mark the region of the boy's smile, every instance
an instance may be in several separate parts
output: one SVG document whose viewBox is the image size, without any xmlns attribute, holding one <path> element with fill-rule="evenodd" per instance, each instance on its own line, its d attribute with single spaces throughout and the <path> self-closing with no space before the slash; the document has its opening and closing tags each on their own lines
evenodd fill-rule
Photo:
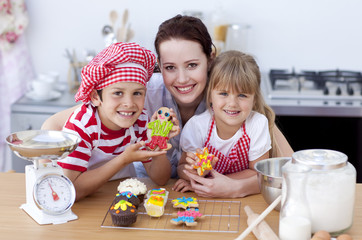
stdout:
<svg viewBox="0 0 362 240">
<path fill-rule="evenodd" d="M 142 85 L 137 83 L 129 82 L 118 82 L 104 88 L 101 93 L 102 99 L 94 89 L 91 94 L 91 98 L 94 105 L 97 106 L 99 115 L 103 125 L 112 130 L 119 130 L 123 128 L 128 128 L 132 126 L 136 121 L 142 112 L 144 105 L 145 96 L 146 92 L 146 88 Z"/>
</svg>

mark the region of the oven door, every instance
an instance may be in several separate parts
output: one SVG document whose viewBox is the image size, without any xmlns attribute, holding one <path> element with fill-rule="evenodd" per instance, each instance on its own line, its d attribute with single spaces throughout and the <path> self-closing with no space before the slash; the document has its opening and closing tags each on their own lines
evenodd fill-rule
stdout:
<svg viewBox="0 0 362 240">
<path fill-rule="evenodd" d="M 284 134 L 294 151 L 309 149 L 327 149 L 336 150 L 345 153 L 348 157 L 348 161 L 353 164 L 357 171 L 357 182 L 362 184 L 362 118 L 352 117 L 334 117 L 312 116 L 290 116 L 286 115 L 280 116 L 280 115 L 276 117 L 276 123 Z"/>
<path fill-rule="evenodd" d="M 324 96 L 313 98 L 309 95 L 308 98 L 299 98 L 295 95 L 291 98 L 285 98 L 284 96 L 272 91 L 268 77 L 262 78 L 262 88 L 265 99 L 267 103 L 274 111 L 276 115 L 276 123 L 287 139 L 292 147 L 294 151 L 309 149 L 329 149 L 339 151 L 344 153 L 349 157 L 348 161 L 355 166 L 357 173 L 357 181 L 362 184 L 362 99 L 357 98 L 352 101 Z"/>
</svg>

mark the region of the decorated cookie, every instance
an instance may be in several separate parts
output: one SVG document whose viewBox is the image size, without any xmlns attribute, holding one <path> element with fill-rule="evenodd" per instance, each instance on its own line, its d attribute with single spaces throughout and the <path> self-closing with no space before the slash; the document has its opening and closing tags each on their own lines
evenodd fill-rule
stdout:
<svg viewBox="0 0 362 240">
<path fill-rule="evenodd" d="M 168 143 L 169 138 L 168 137 L 169 133 L 172 129 L 174 124 L 170 121 L 171 117 L 170 113 L 170 109 L 166 107 L 162 107 L 158 109 L 157 114 L 157 119 L 154 121 L 148 123 L 148 128 L 152 130 L 151 134 L 151 138 L 150 142 L 146 143 L 146 147 L 150 149 L 151 150 L 161 149 L 162 150 L 166 150 L 171 149 L 172 145 Z"/>
<path fill-rule="evenodd" d="M 195 165 L 194 164 L 194 169 L 197 169 L 197 172 L 199 176 L 206 176 L 213 168 L 213 161 L 214 156 L 213 154 L 209 154 L 208 148 L 206 147 L 205 147 L 202 154 L 196 153 L 196 155 L 198 158 Z"/>
<path fill-rule="evenodd" d="M 192 197 L 184 198 L 186 197 L 180 197 L 182 198 L 177 198 L 172 200 L 172 203 L 174 208 L 181 208 L 185 209 L 190 208 L 194 208 L 199 207 L 199 206 L 198 202 L 196 198 Z"/>
<path fill-rule="evenodd" d="M 170 222 L 175 225 L 185 224 L 187 226 L 196 226 L 197 224 L 197 220 L 198 220 L 204 217 L 199 211 L 198 209 L 191 209 L 189 208 L 185 211 L 179 211 L 173 215 L 178 218 L 175 218 L 171 219 Z"/>
</svg>

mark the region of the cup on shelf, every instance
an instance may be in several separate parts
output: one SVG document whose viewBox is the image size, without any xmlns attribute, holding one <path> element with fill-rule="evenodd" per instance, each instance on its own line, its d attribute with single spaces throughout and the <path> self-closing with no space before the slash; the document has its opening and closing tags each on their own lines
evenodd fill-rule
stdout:
<svg viewBox="0 0 362 240">
<path fill-rule="evenodd" d="M 53 89 L 53 85 L 52 81 L 48 81 L 39 79 L 35 79 L 35 80 L 31 82 L 31 86 L 32 90 L 37 97 L 44 98 L 48 98 L 51 93 Z"/>
<path fill-rule="evenodd" d="M 59 72 L 53 71 L 48 71 L 46 75 L 51 78 L 54 84 L 57 84 L 59 81 L 59 76 L 60 76 Z"/>
</svg>

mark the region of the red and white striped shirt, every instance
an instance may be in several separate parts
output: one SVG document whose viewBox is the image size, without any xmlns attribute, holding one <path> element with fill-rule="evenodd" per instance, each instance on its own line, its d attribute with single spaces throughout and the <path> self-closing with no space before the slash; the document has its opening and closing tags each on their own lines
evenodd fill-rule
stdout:
<svg viewBox="0 0 362 240">
<path fill-rule="evenodd" d="M 62 130 L 79 135 L 82 140 L 76 149 L 64 159 L 58 161 L 58 164 L 63 168 L 83 172 L 89 169 L 93 169 L 104 164 L 124 151 L 127 146 L 133 143 L 141 141 L 147 141 L 147 132 L 148 116 L 145 109 L 131 128 L 123 128 L 123 129 L 116 131 L 111 130 L 102 124 L 97 112 L 97 108 L 90 104 L 84 104 L 76 109 L 68 120 Z M 132 169 L 134 169 L 132 164 Z"/>
</svg>

